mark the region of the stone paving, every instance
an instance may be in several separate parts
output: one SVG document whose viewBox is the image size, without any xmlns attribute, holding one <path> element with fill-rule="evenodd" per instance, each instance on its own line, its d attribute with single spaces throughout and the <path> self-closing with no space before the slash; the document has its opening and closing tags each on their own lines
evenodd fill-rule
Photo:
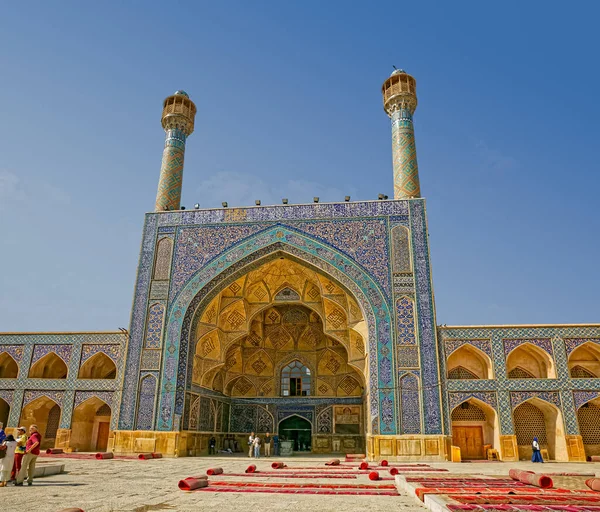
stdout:
<svg viewBox="0 0 600 512">
<path fill-rule="evenodd" d="M 56 459 L 65 464 L 66 473 L 35 480 L 33 487 L 8 487 L 0 489 L 0 510 L 8 512 L 53 512 L 70 507 L 78 507 L 88 512 L 105 512 L 196 511 L 200 510 L 219 511 L 272 511 L 285 510 L 330 512 L 344 510 L 385 511 L 425 511 L 425 507 L 416 502 L 414 498 L 403 493 L 398 496 L 348 496 L 250 493 L 182 492 L 176 487 L 179 480 L 188 476 L 202 474 L 211 466 L 221 466 L 226 473 L 243 473 L 250 461 L 240 456 L 148 460 L 144 461 L 117 459 L 100 461 L 64 458 Z M 430 463 L 431 467 L 450 469 L 440 475 L 507 475 L 510 468 L 541 470 L 541 465 L 522 462 L 515 463 Z M 219 475 L 218 480 L 230 480 L 258 482 L 271 481 L 293 483 L 371 483 L 366 474 L 353 479 L 290 479 L 263 477 L 225 477 Z M 548 463 L 543 466 L 544 471 L 552 473 L 600 473 L 600 463 Z M 256 463 L 259 470 L 271 470 L 270 463 L 274 460 L 283 460 L 291 467 L 308 467 L 321 466 L 329 458 L 316 456 L 281 459 L 261 459 Z M 556 486 L 585 489 L 585 477 L 553 477 Z M 381 483 L 389 484 L 394 482 L 386 481 Z"/>
</svg>

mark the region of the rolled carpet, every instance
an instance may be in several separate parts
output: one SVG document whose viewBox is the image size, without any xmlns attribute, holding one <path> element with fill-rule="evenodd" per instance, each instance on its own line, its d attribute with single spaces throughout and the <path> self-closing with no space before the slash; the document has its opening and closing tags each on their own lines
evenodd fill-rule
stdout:
<svg viewBox="0 0 600 512">
<path fill-rule="evenodd" d="M 513 479 L 521 482 L 527 484 L 546 489 L 553 488 L 553 481 L 549 476 L 528 471 L 517 470 L 511 469 L 509 472 L 509 476 Z"/>
<path fill-rule="evenodd" d="M 379 480 L 380 478 L 379 472 L 377 471 L 371 471 L 369 474 L 369 479 L 373 481 Z"/>
<path fill-rule="evenodd" d="M 215 467 L 217 468 L 209 468 L 207 471 L 207 475 L 211 476 L 214 475 L 218 475 L 223 473 L 223 469 L 219 467 Z"/>
<path fill-rule="evenodd" d="M 366 462 L 361 462 L 360 466 L 359 464 L 359 469 L 362 470 L 367 470 L 369 468 L 369 464 Z"/>
<path fill-rule="evenodd" d="M 153 453 L 151 454 L 153 459 L 162 458 L 162 453 Z"/>
<path fill-rule="evenodd" d="M 85 512 L 83 509 L 79 508 L 68 508 L 66 509 L 62 509 L 59 511 L 57 512 Z"/>
<path fill-rule="evenodd" d="M 272 468 L 275 469 L 282 469 L 288 467 L 282 462 L 273 462 L 271 465 Z"/>
<path fill-rule="evenodd" d="M 592 478 L 586 480 L 585 483 L 592 490 L 600 492 L 600 478 Z"/>
<path fill-rule="evenodd" d="M 138 459 L 141 460 L 148 460 L 153 458 L 152 453 L 141 453 L 138 455 Z"/>
<path fill-rule="evenodd" d="M 398 468 L 391 467 L 389 471 L 390 475 L 394 476 L 398 474 L 399 472 Z"/>
<path fill-rule="evenodd" d="M 589 459 L 590 462 L 600 462 L 600 456 L 590 456 Z"/>
<path fill-rule="evenodd" d="M 178 485 L 179 489 L 185 491 L 189 491 L 208 486 L 208 481 L 205 476 L 200 476 L 198 477 L 188 477 L 184 479 L 179 481 Z"/>
<path fill-rule="evenodd" d="M 388 461 L 387 460 L 383 460 L 380 462 L 380 466 L 385 467 L 389 465 Z"/>
<path fill-rule="evenodd" d="M 256 465 L 249 465 L 245 471 L 245 473 L 255 473 L 256 471 Z"/>
<path fill-rule="evenodd" d="M 338 459 L 331 459 L 331 460 L 325 463 L 325 465 L 330 466 L 335 466 L 340 465 L 340 460 Z"/>
<path fill-rule="evenodd" d="M 64 453 L 63 450 L 64 449 L 56 448 L 50 448 L 46 450 L 46 454 L 60 454 Z"/>
<path fill-rule="evenodd" d="M 95 454 L 95 457 L 97 460 L 112 459 L 114 458 L 114 454 L 111 452 L 99 452 Z"/>
</svg>

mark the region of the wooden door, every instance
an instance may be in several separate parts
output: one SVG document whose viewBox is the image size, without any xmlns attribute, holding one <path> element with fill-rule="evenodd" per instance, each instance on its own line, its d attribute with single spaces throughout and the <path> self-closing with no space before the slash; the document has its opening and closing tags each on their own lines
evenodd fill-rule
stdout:
<svg viewBox="0 0 600 512">
<path fill-rule="evenodd" d="M 108 443 L 109 432 L 110 428 L 109 422 L 99 422 L 98 426 L 98 430 L 96 448 L 97 451 L 102 452 L 106 451 Z"/>
<path fill-rule="evenodd" d="M 483 432 L 481 426 L 453 426 L 453 444 L 461 448 L 461 459 L 480 459 L 484 458 L 483 449 Z"/>
</svg>

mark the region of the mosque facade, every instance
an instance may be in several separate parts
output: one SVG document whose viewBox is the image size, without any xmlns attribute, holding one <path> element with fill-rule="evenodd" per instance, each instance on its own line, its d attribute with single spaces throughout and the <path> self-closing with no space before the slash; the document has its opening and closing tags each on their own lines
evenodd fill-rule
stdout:
<svg viewBox="0 0 600 512">
<path fill-rule="evenodd" d="M 290 204 L 186 210 L 180 204 L 186 142 L 194 128 L 196 106 L 182 90 L 164 100 L 162 122 L 166 135 L 155 212 L 146 213 L 129 330 L 93 333 L 0 333 L 0 419 L 9 429 L 37 422 L 47 446 L 79 451 L 160 452 L 168 456 L 206 455 L 210 437 L 217 436 L 219 447 L 244 446 L 249 432 L 274 433 L 293 442 L 295 450 L 322 453 L 365 453 L 369 459 L 383 457 L 394 460 L 498 459 L 512 461 L 530 456 L 530 443 L 535 434 L 551 460 L 578 461 L 600 453 L 600 325 L 482 326 L 436 326 L 425 199 L 421 198 L 413 122 L 417 102 L 415 78 L 398 69 L 382 85 L 384 108 L 391 120 L 395 199 L 330 203 Z"/>
</svg>

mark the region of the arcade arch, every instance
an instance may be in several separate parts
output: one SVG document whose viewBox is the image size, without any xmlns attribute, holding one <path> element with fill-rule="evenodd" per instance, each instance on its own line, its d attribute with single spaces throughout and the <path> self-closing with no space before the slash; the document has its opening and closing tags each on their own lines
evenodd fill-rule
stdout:
<svg viewBox="0 0 600 512">
<path fill-rule="evenodd" d="M 8 420 L 10 412 L 10 405 L 4 399 L 0 398 L 0 423 L 6 427 Z"/>
<path fill-rule="evenodd" d="M 506 361 L 507 378 L 523 379 L 521 378 L 535 378 L 539 379 L 550 378 L 556 378 L 555 368 L 552 359 L 546 351 L 530 343 L 525 343 L 513 349 L 509 354 Z"/>
<path fill-rule="evenodd" d="M 52 379 L 66 379 L 68 371 L 66 363 L 54 352 L 50 352 L 40 359 L 30 367 L 29 378 Z"/>
<path fill-rule="evenodd" d="M 450 354 L 447 360 L 448 376 L 449 379 L 493 379 L 492 364 L 490 357 L 479 349 L 469 344 L 465 344 Z"/>
<path fill-rule="evenodd" d="M 78 378 L 81 379 L 116 379 L 116 364 L 106 354 L 99 352 L 87 360 L 80 368 Z"/>
<path fill-rule="evenodd" d="M 582 404 L 577 411 L 578 424 L 584 447 L 586 457 L 594 455 L 600 455 L 600 397 Z"/>
<path fill-rule="evenodd" d="M 487 459 L 486 446 L 500 451 L 500 433 L 497 413 L 490 405 L 475 398 L 470 398 L 453 409 L 451 414 L 453 445 L 461 447 L 461 458 L 466 459 Z"/>
<path fill-rule="evenodd" d="M 50 447 L 54 447 L 61 416 L 61 408 L 55 401 L 45 396 L 41 396 L 27 404 L 22 410 L 19 425 L 23 425 L 28 426 L 32 424 L 36 424 L 40 433 L 42 434 L 42 439 L 41 448 L 45 449 Z"/>
<path fill-rule="evenodd" d="M 600 345 L 592 342 L 588 342 L 576 348 L 569 356 L 568 361 L 569 374 L 573 378 L 596 378 L 600 377 Z"/>
<path fill-rule="evenodd" d="M 108 444 L 111 416 L 111 407 L 99 398 L 94 396 L 86 400 L 77 406 L 73 412 L 71 431 L 71 435 L 69 445 L 78 451 L 105 451 Z"/>
<path fill-rule="evenodd" d="M 567 461 L 568 457 L 563 421 L 561 412 L 556 406 L 538 398 L 531 398 L 516 407 L 513 411 L 513 418 L 520 460 L 530 460 L 532 455 L 532 439 L 536 436 L 542 449 L 547 449 L 550 460 Z"/>
<path fill-rule="evenodd" d="M 0 355 L 0 378 L 7 378 L 5 379 L 13 378 L 17 378 L 18 374 L 18 366 L 15 360 L 10 354 L 6 352 L 2 352 Z"/>
</svg>

